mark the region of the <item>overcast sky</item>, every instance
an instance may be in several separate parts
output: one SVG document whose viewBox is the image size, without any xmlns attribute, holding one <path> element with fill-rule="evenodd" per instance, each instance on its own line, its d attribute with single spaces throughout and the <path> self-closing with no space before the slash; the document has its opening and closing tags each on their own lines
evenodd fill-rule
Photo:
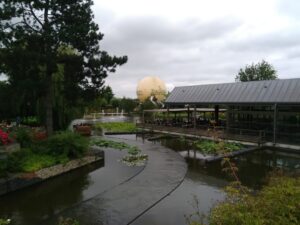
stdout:
<svg viewBox="0 0 300 225">
<path fill-rule="evenodd" d="M 120 97 L 124 96 L 131 97 L 136 97 L 136 86 L 139 80 L 146 76 L 153 75 L 160 77 L 166 83 L 169 90 L 176 86 L 210 83 L 233 82 L 238 70 L 248 64 L 255 63 L 264 59 L 273 64 L 280 78 L 289 78 L 300 77 L 300 0 L 294 0 L 149 0 L 94 0 L 94 8 L 95 18 L 105 36 L 101 44 L 102 49 L 106 50 L 111 54 L 129 56 L 128 63 L 119 68 L 116 73 L 110 75 L 106 83 L 112 87 L 115 94 Z"/>
</svg>

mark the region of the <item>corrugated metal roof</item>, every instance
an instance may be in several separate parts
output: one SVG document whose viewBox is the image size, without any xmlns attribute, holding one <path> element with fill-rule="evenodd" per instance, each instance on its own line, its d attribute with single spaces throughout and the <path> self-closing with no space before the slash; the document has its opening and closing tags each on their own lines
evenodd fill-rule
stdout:
<svg viewBox="0 0 300 225">
<path fill-rule="evenodd" d="M 175 87 L 167 99 L 165 104 L 225 104 L 248 103 L 267 103 L 300 104 L 300 77 L 295 79 L 282 79 L 261 81 L 241 82 L 232 83 L 214 84 L 190 86 Z"/>
</svg>

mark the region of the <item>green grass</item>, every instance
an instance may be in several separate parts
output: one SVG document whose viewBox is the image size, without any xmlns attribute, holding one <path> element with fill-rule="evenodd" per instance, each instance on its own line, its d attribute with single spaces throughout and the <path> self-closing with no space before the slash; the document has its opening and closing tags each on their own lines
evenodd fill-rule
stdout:
<svg viewBox="0 0 300 225">
<path fill-rule="evenodd" d="M 96 123 L 94 126 L 95 129 L 98 130 L 103 130 L 107 132 L 136 132 L 137 130 L 137 128 L 135 124 L 134 123 L 126 122 L 109 122 L 107 123 Z"/>
<path fill-rule="evenodd" d="M 206 140 L 196 140 L 198 141 L 194 141 L 193 144 L 194 148 L 204 154 L 219 154 L 237 151 L 241 149 L 243 147 L 241 144 L 225 142 L 222 141 L 218 142 Z"/>
</svg>

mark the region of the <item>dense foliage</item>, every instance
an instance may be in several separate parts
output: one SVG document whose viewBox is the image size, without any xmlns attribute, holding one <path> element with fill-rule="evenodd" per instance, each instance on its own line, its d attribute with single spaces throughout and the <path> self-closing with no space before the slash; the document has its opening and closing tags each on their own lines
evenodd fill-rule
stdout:
<svg viewBox="0 0 300 225">
<path fill-rule="evenodd" d="M 0 219 L 0 225 L 9 225 L 10 224 L 10 220 L 8 219 L 9 220 Z"/>
<path fill-rule="evenodd" d="M 95 129 L 99 130 L 103 130 L 109 132 L 133 132 L 137 131 L 136 125 L 134 123 L 126 122 L 107 122 L 103 123 L 96 123 L 94 126 Z"/>
<path fill-rule="evenodd" d="M 206 140 L 196 140 L 198 141 L 194 141 L 193 145 L 195 149 L 199 151 L 204 154 L 219 154 L 231 152 L 240 150 L 242 147 L 242 145 L 237 143 L 223 142 L 218 142 Z"/>
<path fill-rule="evenodd" d="M 272 80 L 277 79 L 277 73 L 273 66 L 267 62 L 263 60 L 261 60 L 263 61 L 256 64 L 248 65 L 246 65 L 245 69 L 243 69 L 241 68 L 238 74 L 235 79 L 238 81 L 244 82 L 251 81 L 268 80 Z"/>
<path fill-rule="evenodd" d="M 15 104 L 5 103 L 6 107 L 15 107 L 21 116 L 38 115 L 47 126 L 47 131 L 51 135 L 53 126 L 64 122 L 69 115 L 76 113 L 76 105 L 99 97 L 104 84 L 104 80 L 110 72 L 115 72 L 117 66 L 124 64 L 127 60 L 126 56 L 121 57 L 109 56 L 107 52 L 100 50 L 99 42 L 103 39 L 103 34 L 99 32 L 99 27 L 94 21 L 94 16 L 91 8 L 93 4 L 92 0 L 57 1 L 21 0 L 2 0 L 0 6 L 0 72 L 8 76 L 8 83 L 1 85 L 6 87 L 11 95 L 5 96 L 0 98 L 8 97 Z M 56 123 L 52 124 L 54 119 Z"/>
<path fill-rule="evenodd" d="M 255 195 L 250 193 L 242 193 L 235 189 L 230 188 L 228 193 L 227 200 L 219 204 L 213 209 L 209 218 L 209 224 L 216 225 L 233 225 L 231 224 L 240 225 L 296 225 L 300 224 L 300 178 L 280 177 L 274 177 L 270 179 L 269 184 L 262 189 L 259 193 Z"/>
<path fill-rule="evenodd" d="M 89 143 L 88 139 L 77 134 L 70 132 L 60 132 L 53 135 L 45 140 L 39 141 L 35 141 L 30 138 L 31 134 L 26 134 L 27 130 L 21 130 L 25 138 L 26 135 L 26 141 L 23 142 L 26 147 L 27 148 L 23 148 L 19 151 L 15 152 L 8 156 L 8 158 L 0 161 L 0 173 L 5 176 L 5 172 L 32 172 L 47 167 L 61 163 L 65 163 L 72 159 L 78 158 L 82 157 L 86 153 L 88 149 Z"/>
</svg>

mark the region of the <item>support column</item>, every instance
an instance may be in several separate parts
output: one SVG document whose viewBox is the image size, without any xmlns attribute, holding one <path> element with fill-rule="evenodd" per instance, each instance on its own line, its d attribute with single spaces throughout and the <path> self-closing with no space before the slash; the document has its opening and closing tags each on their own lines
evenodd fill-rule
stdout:
<svg viewBox="0 0 300 225">
<path fill-rule="evenodd" d="M 196 128 L 196 115 L 197 109 L 195 105 L 194 107 L 194 121 L 193 119 L 194 128 Z"/>
<path fill-rule="evenodd" d="M 217 126 L 219 123 L 219 105 L 215 105 L 215 109 L 214 116 L 216 118 L 214 118 Z"/>
<path fill-rule="evenodd" d="M 167 125 L 170 125 L 169 110 L 169 106 L 167 106 Z"/>
<path fill-rule="evenodd" d="M 230 106 L 227 106 L 226 109 L 226 113 L 225 111 L 226 115 L 226 129 L 230 128 L 229 127 L 230 121 Z"/>
<path fill-rule="evenodd" d="M 274 116 L 273 120 L 274 118 L 273 123 L 273 145 L 277 144 L 276 143 L 276 134 L 277 120 L 277 104 L 274 104 Z"/>
<path fill-rule="evenodd" d="M 145 113 L 143 109 L 142 119 L 142 123 L 145 124 Z"/>
<path fill-rule="evenodd" d="M 187 111 L 187 118 L 189 124 L 190 121 L 190 106 L 188 104 Z"/>
</svg>

